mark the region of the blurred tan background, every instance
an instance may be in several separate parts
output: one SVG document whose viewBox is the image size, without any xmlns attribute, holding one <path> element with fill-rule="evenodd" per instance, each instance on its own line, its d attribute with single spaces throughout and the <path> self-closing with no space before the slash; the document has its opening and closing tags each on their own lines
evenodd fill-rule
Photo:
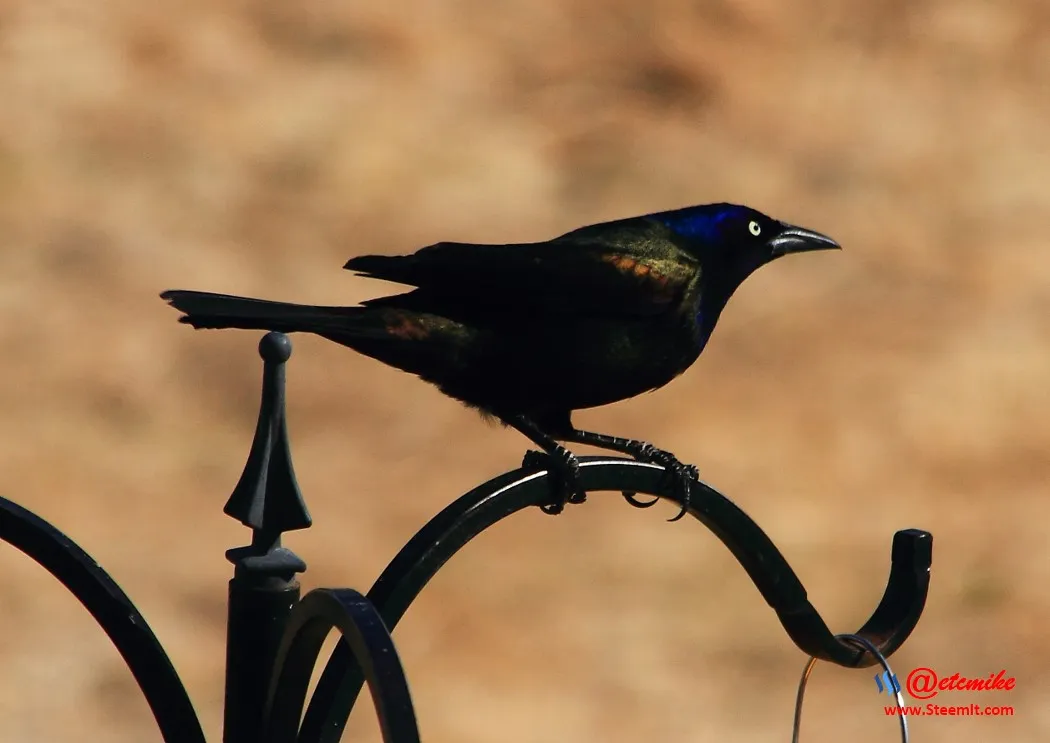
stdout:
<svg viewBox="0 0 1050 743">
<path fill-rule="evenodd" d="M 1035 0 L 885 2 L 720 0 L 341 3 L 250 0 L 68 3 L 19 1 L 0 3 L 0 410 L 0 491 L 62 527 L 106 567 L 142 609 L 185 680 L 211 740 L 220 740 L 227 548 L 244 543 L 246 531 L 219 511 L 244 466 L 257 412 L 260 374 L 256 332 L 191 332 L 156 296 L 166 288 L 196 288 L 316 303 L 352 303 L 393 289 L 339 270 L 349 255 L 408 251 L 441 240 L 501 242 L 544 239 L 588 223 L 710 201 L 737 201 L 836 236 L 845 251 L 784 259 L 753 276 L 733 299 L 700 363 L 655 394 L 578 416 L 587 427 L 649 439 L 678 453 L 756 519 L 788 557 L 834 631 L 855 631 L 882 596 L 893 531 L 914 525 L 935 533 L 933 588 L 919 629 L 891 662 L 902 676 L 916 665 L 977 676 L 1005 669 L 1018 683 L 1010 695 L 942 694 L 944 704 L 1014 704 L 1014 718 L 912 718 L 915 741 L 1041 741 L 1050 729 L 1050 505 L 1050 257 L 1050 6 Z M 673 506 L 637 512 L 611 493 L 553 519 L 531 510 L 483 535 L 430 585 L 395 633 L 428 742 L 667 741 L 788 741 L 796 682 L 805 661 L 727 550 L 696 522 L 664 523 Z M 366 588 L 408 538 L 453 497 L 519 464 L 525 440 L 488 424 L 418 380 L 315 338 L 297 337 L 289 371 L 289 416 L 297 472 L 316 525 L 287 541 L 310 565 L 303 584 Z M 57 584 L 10 547 L 0 554 L 0 741 L 159 741 L 148 709 L 108 640 Z M 810 684 L 803 741 L 894 741 L 870 672 L 819 665 Z M 361 705 L 346 739 L 379 740 L 370 708 Z"/>
</svg>

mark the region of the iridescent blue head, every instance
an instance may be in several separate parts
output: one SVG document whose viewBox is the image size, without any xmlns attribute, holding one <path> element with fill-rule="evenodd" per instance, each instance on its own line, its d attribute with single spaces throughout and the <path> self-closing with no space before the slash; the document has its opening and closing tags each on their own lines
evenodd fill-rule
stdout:
<svg viewBox="0 0 1050 743">
<path fill-rule="evenodd" d="M 748 207 L 730 204 L 712 204 L 647 215 L 649 219 L 662 223 L 674 233 L 680 246 L 696 256 L 700 261 L 703 286 L 698 305 L 695 309 L 697 324 L 701 332 L 700 347 L 705 344 L 723 309 L 733 293 L 750 274 L 772 260 L 791 253 L 841 248 L 837 242 L 823 234 L 777 220 Z"/>
<path fill-rule="evenodd" d="M 752 270 L 769 261 L 789 253 L 839 248 L 838 243 L 823 234 L 779 221 L 748 207 L 725 203 L 690 207 L 649 215 L 650 219 L 660 221 L 684 241 L 688 248 L 702 258 L 713 258 L 751 266 Z"/>
</svg>

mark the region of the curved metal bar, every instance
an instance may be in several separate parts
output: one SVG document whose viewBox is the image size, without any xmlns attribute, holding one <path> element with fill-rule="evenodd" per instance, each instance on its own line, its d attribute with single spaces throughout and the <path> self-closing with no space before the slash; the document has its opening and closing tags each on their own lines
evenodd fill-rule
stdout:
<svg viewBox="0 0 1050 743">
<path fill-rule="evenodd" d="M 87 609 L 115 645 L 137 681 L 156 719 L 164 740 L 168 743 L 204 743 L 205 737 L 191 702 L 166 653 L 142 616 L 128 597 L 104 570 L 74 542 L 53 526 L 28 510 L 4 498 L 0 498 L 0 539 L 16 547 L 58 579 Z"/>
<path fill-rule="evenodd" d="M 363 669 L 372 694 L 384 741 L 388 743 L 420 743 L 418 728 L 406 678 L 390 634 L 373 604 L 359 592 L 351 589 L 314 589 L 291 612 L 276 658 L 262 726 L 265 743 L 295 741 L 312 672 L 326 637 L 332 629 L 339 629 L 344 641 L 338 645 L 355 661 L 355 670 Z"/>
<path fill-rule="evenodd" d="M 489 481 L 456 500 L 425 525 L 391 562 L 367 594 L 392 631 L 413 600 L 447 560 L 475 536 L 503 518 L 519 510 L 548 503 L 552 497 L 545 470 L 515 470 Z M 760 527 L 730 500 L 705 484 L 693 482 L 688 512 L 712 531 L 736 557 L 778 617 L 795 644 L 808 655 L 846 667 L 867 667 L 879 662 L 870 653 L 835 637 L 809 601 L 805 589 L 787 562 Z M 869 641 L 887 658 L 912 634 L 926 602 L 932 556 L 932 534 L 910 528 L 894 534 L 890 578 L 879 606 L 856 634 Z M 336 648 L 323 672 L 304 719 L 300 735 L 302 743 L 334 743 L 338 741 L 361 686 L 361 673 L 341 646 Z M 626 459 L 602 457 L 581 457 L 580 483 L 586 491 L 626 491 L 657 496 L 682 503 L 661 467 Z"/>
</svg>

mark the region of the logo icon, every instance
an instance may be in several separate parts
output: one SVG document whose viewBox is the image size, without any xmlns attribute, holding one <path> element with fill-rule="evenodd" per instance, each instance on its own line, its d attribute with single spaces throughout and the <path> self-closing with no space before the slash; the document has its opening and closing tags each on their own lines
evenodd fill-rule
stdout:
<svg viewBox="0 0 1050 743">
<path fill-rule="evenodd" d="M 888 672 L 884 672 L 875 676 L 875 680 L 877 687 L 878 693 L 882 694 L 884 690 L 889 695 L 895 695 L 901 691 L 901 687 L 898 681 L 896 674 L 891 674 Z"/>
</svg>

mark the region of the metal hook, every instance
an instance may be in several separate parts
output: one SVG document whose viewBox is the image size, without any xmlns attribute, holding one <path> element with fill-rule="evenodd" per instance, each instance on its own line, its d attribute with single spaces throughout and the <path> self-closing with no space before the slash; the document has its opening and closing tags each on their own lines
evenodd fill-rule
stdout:
<svg viewBox="0 0 1050 743">
<path fill-rule="evenodd" d="M 387 567 L 367 594 L 380 611 L 384 623 L 392 630 L 433 576 L 462 548 L 485 529 L 522 509 L 551 503 L 545 462 L 526 460 L 524 469 L 509 472 L 475 488 L 445 508 L 417 533 Z M 776 613 L 789 636 L 806 655 L 847 667 L 869 667 L 878 663 L 877 656 L 868 652 L 866 645 L 844 640 L 833 634 L 808 599 L 806 590 L 780 551 L 754 521 L 730 500 L 703 482 L 692 481 L 689 512 L 726 545 Z M 932 555 L 932 535 L 910 528 L 894 535 L 889 578 L 880 605 L 857 633 L 873 644 L 882 657 L 892 655 L 910 635 L 921 615 L 928 593 Z M 338 742 L 365 679 L 350 653 L 339 644 L 331 655 L 302 721 L 300 741 Z M 625 459 L 605 457 L 579 457 L 581 485 L 585 491 L 630 492 L 677 500 L 681 497 L 661 466 Z"/>
<path fill-rule="evenodd" d="M 809 676 L 819 659 L 812 656 L 804 669 L 799 684 L 796 701 L 793 724 L 792 743 L 799 743 L 802 707 Z M 861 636 L 853 634 L 836 635 L 837 639 L 857 645 L 871 653 L 875 657 L 886 673 L 888 678 L 892 678 L 894 675 L 887 659 L 873 643 Z M 906 715 L 904 711 L 904 703 L 899 686 L 894 685 L 894 693 L 897 703 L 902 743 L 909 743 L 910 738 Z"/>
</svg>

